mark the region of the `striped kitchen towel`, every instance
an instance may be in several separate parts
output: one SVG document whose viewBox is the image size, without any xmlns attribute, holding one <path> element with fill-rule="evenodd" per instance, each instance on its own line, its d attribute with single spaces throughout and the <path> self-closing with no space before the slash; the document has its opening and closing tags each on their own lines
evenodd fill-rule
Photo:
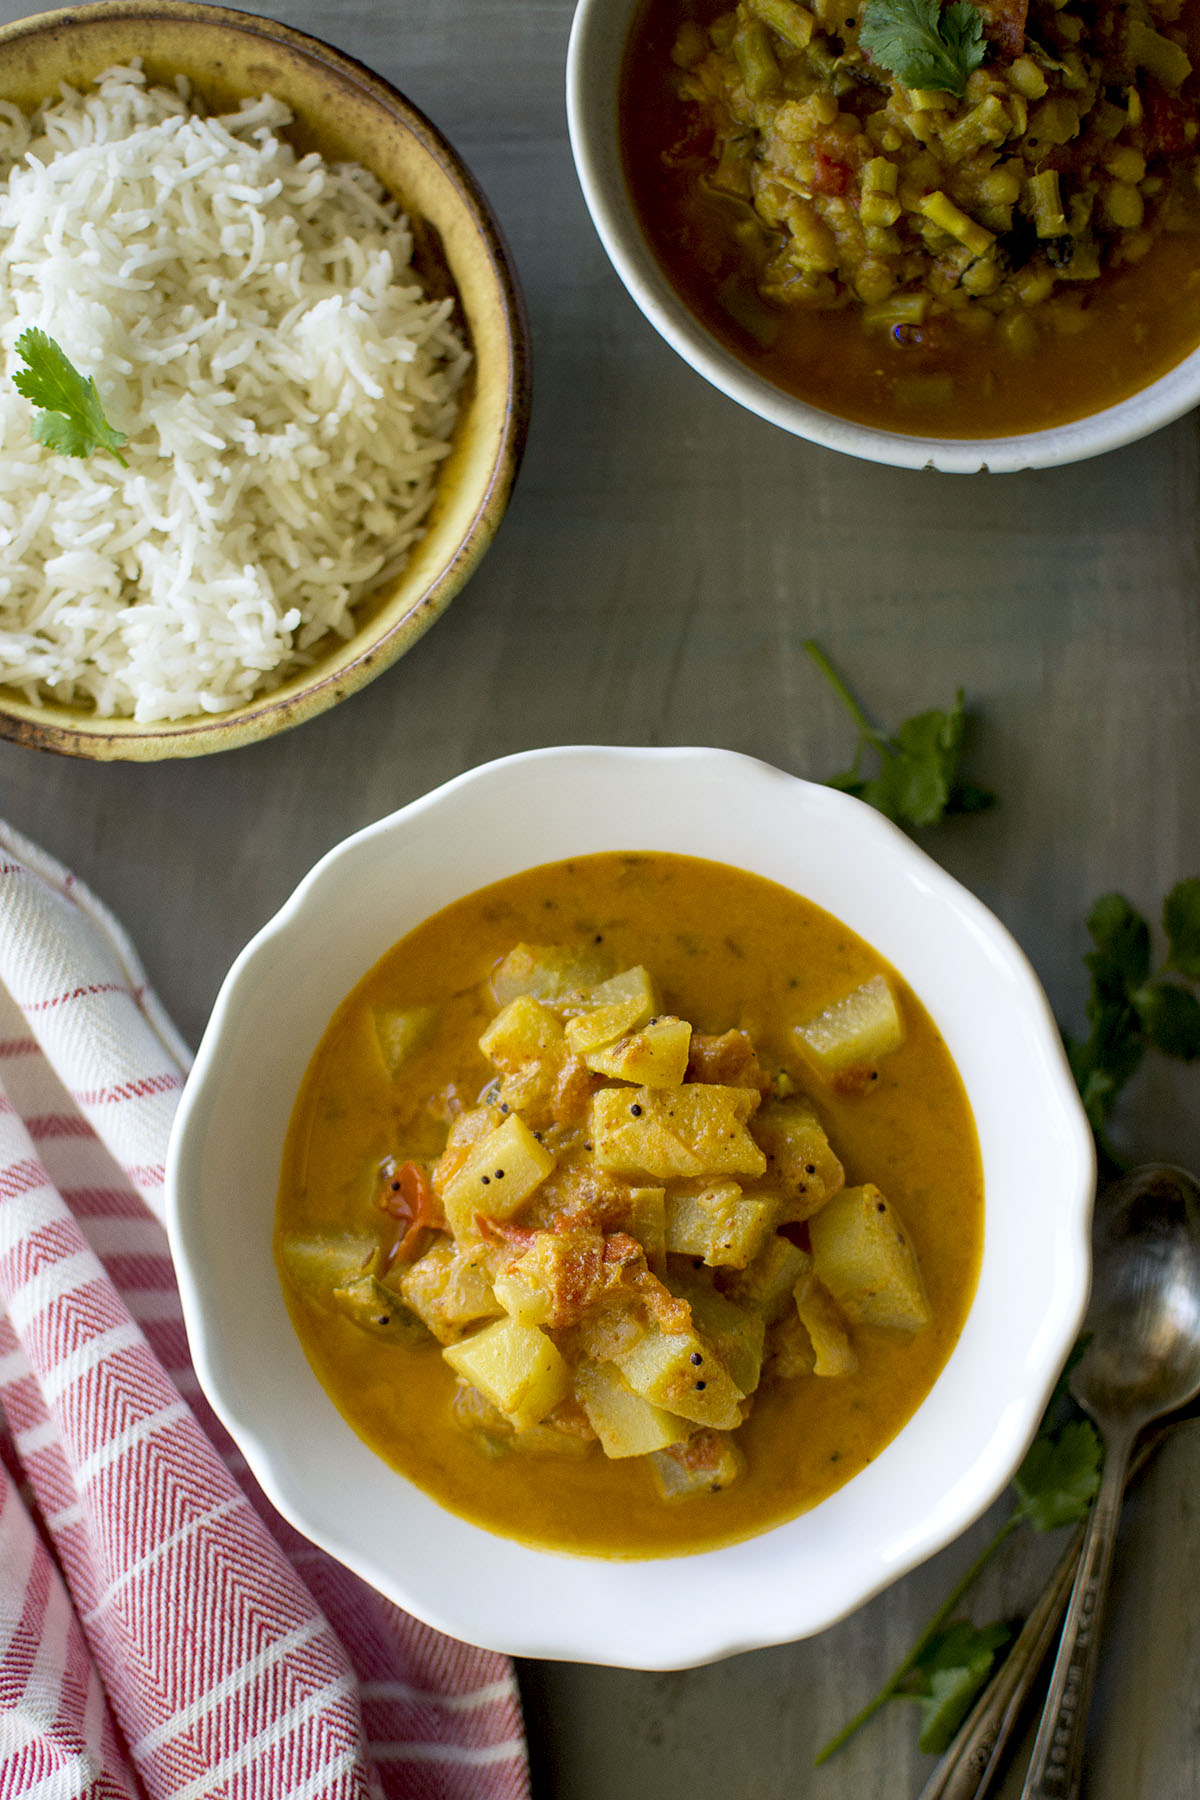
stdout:
<svg viewBox="0 0 1200 1800">
<path fill-rule="evenodd" d="M 519 1705 L 510 1662 L 443 1637 L 409 1617 L 293 1531 L 269 1506 L 199 1391 L 191 1368 L 161 1213 L 164 1151 L 189 1058 L 116 922 L 70 875 L 0 824 L 0 1797 L 67 1800 L 76 1795 L 297 1800 L 328 1796 L 404 1796 L 416 1800 L 522 1800 L 530 1789 Z"/>
</svg>

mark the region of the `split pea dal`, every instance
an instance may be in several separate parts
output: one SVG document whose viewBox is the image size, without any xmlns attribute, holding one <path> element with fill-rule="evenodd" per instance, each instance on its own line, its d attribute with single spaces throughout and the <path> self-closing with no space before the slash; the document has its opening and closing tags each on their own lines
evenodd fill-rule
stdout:
<svg viewBox="0 0 1200 1800">
<path fill-rule="evenodd" d="M 645 0 L 627 46 L 621 104 L 626 176 L 646 237 L 683 300 L 737 356 L 781 388 L 841 416 L 889 429 L 942 437 L 995 436 L 1056 425 L 1114 404 L 1173 366 L 1200 342 L 1200 4 L 1188 0 L 981 0 L 983 62 L 966 77 L 963 94 L 906 87 L 860 40 L 867 0 L 739 0 Z"/>
</svg>

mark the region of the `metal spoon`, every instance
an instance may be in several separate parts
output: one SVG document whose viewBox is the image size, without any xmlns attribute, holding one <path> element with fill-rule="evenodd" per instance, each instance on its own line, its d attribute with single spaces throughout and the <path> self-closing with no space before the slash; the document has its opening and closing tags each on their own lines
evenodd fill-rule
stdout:
<svg viewBox="0 0 1200 1800">
<path fill-rule="evenodd" d="M 1093 1230 L 1093 1284 L 1086 1325 L 1091 1339 L 1071 1378 L 1072 1394 L 1094 1420 L 1104 1445 L 1103 1475 L 1084 1536 L 1076 1579 L 1045 1706 L 1021 1800 L 1075 1800 L 1080 1786 L 1085 1728 L 1098 1657 L 1101 1618 L 1130 1453 L 1139 1430 L 1164 1413 L 1184 1405 L 1200 1392 L 1200 1185 L 1183 1170 L 1161 1164 L 1148 1166 L 1110 1188 L 1099 1198 Z"/>
<path fill-rule="evenodd" d="M 1043 1665 L 1058 1638 L 1078 1566 L 1084 1533 L 1082 1525 L 1073 1535 L 1039 1600 L 1031 1611 L 1021 1631 L 922 1790 L 919 1800 L 983 1800 L 999 1777 Z M 1164 1417 L 1140 1436 L 1129 1470 L 1126 1492 L 1175 1427 L 1200 1420 L 1200 1402 L 1196 1401 Z"/>
</svg>

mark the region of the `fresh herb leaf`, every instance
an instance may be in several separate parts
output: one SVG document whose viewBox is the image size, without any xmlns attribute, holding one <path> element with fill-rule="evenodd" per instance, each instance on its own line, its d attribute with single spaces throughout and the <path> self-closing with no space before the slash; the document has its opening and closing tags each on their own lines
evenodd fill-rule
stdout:
<svg viewBox="0 0 1200 1800">
<path fill-rule="evenodd" d="M 875 728 L 820 648 L 810 640 L 804 647 L 850 713 L 860 732 L 854 762 L 850 768 L 830 778 L 829 785 L 863 799 L 895 822 L 905 826 L 922 827 L 938 823 L 948 814 L 978 812 L 994 804 L 994 794 L 961 778 L 960 770 L 966 725 L 961 689 L 949 711 L 932 710 L 915 715 L 902 724 L 893 738 Z M 879 759 L 875 774 L 863 775 L 862 759 L 873 751 Z"/>
<path fill-rule="evenodd" d="M 1162 916 L 1169 949 L 1165 962 L 1155 971 L 1150 926 L 1122 894 L 1108 894 L 1096 902 L 1088 916 L 1087 927 L 1094 948 L 1084 958 L 1091 978 L 1086 1013 L 1089 1029 L 1086 1039 L 1065 1038 L 1071 1068 L 1103 1155 L 1115 1165 L 1118 1161 L 1104 1137 L 1118 1096 L 1150 1048 L 1183 1061 L 1200 1060 L 1200 999 L 1186 983 L 1200 980 L 1200 879 L 1181 880 L 1165 899 Z"/>
<path fill-rule="evenodd" d="M 1084 960 L 1102 983 L 1114 982 L 1117 986 L 1144 981 L 1150 972 L 1151 950 L 1149 926 L 1122 895 L 1114 893 L 1103 897 L 1092 906 L 1087 923 L 1095 948 Z"/>
<path fill-rule="evenodd" d="M 961 99 L 970 73 L 981 65 L 986 54 L 981 14 L 971 0 L 956 0 L 943 8 L 937 0 L 867 0 L 858 39 L 879 65 L 889 71 L 908 89 L 945 91 Z"/>
<path fill-rule="evenodd" d="M 1200 1001 L 1191 991 L 1176 983 L 1160 982 L 1135 991 L 1131 998 L 1144 1034 L 1151 1044 L 1165 1054 L 1180 1060 L 1193 1061 L 1200 1057 Z"/>
<path fill-rule="evenodd" d="M 1102 1451 L 1099 1435 L 1089 1420 L 1077 1418 L 1067 1423 L 1055 1436 L 1039 1432 L 1013 1480 L 1021 1518 L 1043 1532 L 1082 1521 L 1099 1486 Z"/>
<path fill-rule="evenodd" d="M 1163 911 L 1163 923 L 1169 945 L 1168 965 L 1191 979 L 1200 981 L 1200 878 L 1179 882 L 1167 897 Z"/>
<path fill-rule="evenodd" d="M 955 1620 L 931 1644 L 914 1666 L 914 1681 L 910 1692 L 922 1705 L 922 1722 L 918 1748 L 926 1754 L 943 1754 L 990 1675 L 998 1654 L 1009 1642 L 1013 1634 L 1007 1623 L 995 1623 L 979 1630 L 966 1620 Z"/>
<path fill-rule="evenodd" d="M 13 378 L 17 391 L 39 408 L 31 427 L 36 440 L 57 453 L 84 458 L 97 449 L 109 450 L 125 468 L 129 465 L 120 453 L 128 437 L 113 427 L 107 419 L 93 378 L 81 375 L 55 340 L 39 329 L 30 328 L 16 340 L 16 348 L 27 367 L 16 372 Z"/>
</svg>

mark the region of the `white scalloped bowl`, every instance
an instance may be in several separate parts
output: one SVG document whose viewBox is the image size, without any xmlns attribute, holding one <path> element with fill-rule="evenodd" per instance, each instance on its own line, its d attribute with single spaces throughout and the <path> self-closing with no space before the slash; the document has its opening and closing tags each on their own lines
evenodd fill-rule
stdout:
<svg viewBox="0 0 1200 1800">
<path fill-rule="evenodd" d="M 192 1352 L 201 1385 L 272 1501 L 296 1527 L 412 1613 L 455 1637 L 514 1654 L 644 1668 L 682 1668 L 821 1631 L 954 1538 L 1001 1492 L 1025 1449 L 1080 1323 L 1088 1286 L 1093 1147 L 1046 1000 L 1022 952 L 990 913 L 885 819 L 858 801 L 727 751 L 574 747 L 531 752 L 483 765 L 349 839 L 324 858 L 238 959 L 223 985 L 178 1114 L 167 1167 L 168 1218 Z M 285 1308 L 271 1253 L 273 1216 L 284 1130 L 307 1061 L 337 1004 L 396 939 L 459 896 L 525 868 L 590 852 L 655 849 L 724 861 L 794 888 L 840 918 L 901 971 L 942 1030 L 973 1105 L 984 1165 L 987 1222 L 979 1288 L 959 1343 L 924 1403 L 876 1461 L 812 1510 L 756 1538 L 701 1555 L 625 1561 L 541 1552 L 487 1532 L 444 1509 L 373 1454 L 340 1416 L 310 1370 Z"/>
<path fill-rule="evenodd" d="M 570 140 L 583 195 L 601 242 L 630 296 L 661 337 L 705 380 L 749 411 L 812 443 L 877 463 L 954 473 L 1003 473 L 1068 464 L 1129 444 L 1177 419 L 1200 403 L 1200 349 L 1193 352 L 1141 391 L 1085 417 L 1050 428 L 995 437 L 955 438 L 910 434 L 857 423 L 788 394 L 743 363 L 703 326 L 675 291 L 641 230 L 626 185 L 618 133 L 618 92 L 624 48 L 639 0 L 577 0 L 568 49 L 566 94 Z"/>
</svg>

